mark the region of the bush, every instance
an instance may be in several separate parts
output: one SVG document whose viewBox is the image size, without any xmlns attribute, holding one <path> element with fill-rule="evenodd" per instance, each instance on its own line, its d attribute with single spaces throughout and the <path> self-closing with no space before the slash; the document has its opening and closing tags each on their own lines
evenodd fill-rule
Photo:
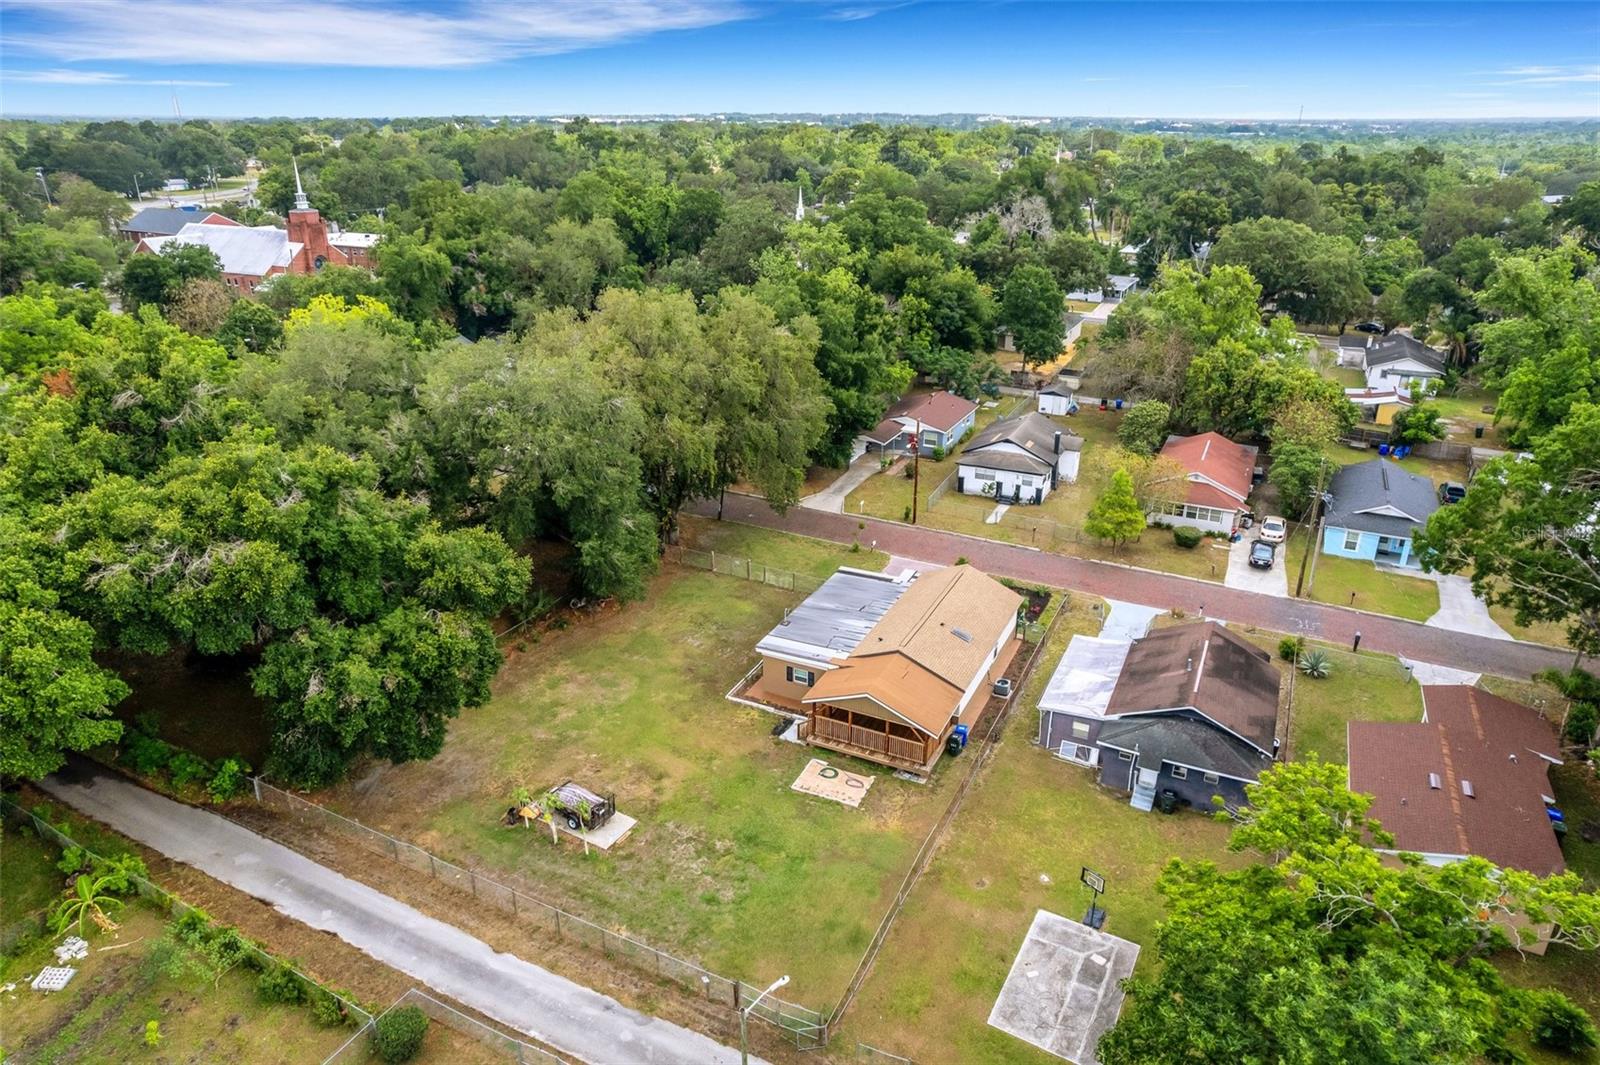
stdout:
<svg viewBox="0 0 1600 1065">
<path fill-rule="evenodd" d="M 120 760 L 137 774 L 143 776 L 153 776 L 167 769 L 176 752 L 171 746 L 142 732 L 126 732 Z"/>
<path fill-rule="evenodd" d="M 205 760 L 188 752 L 179 751 L 172 757 L 169 767 L 175 787 L 181 790 L 203 785 L 212 777 L 213 771 L 211 765 Z"/>
<path fill-rule="evenodd" d="M 1540 1046 L 1569 1055 L 1578 1055 L 1600 1044 L 1600 1032 L 1585 1012 L 1562 993 L 1552 990 L 1546 990 L 1540 994 L 1533 1011 L 1533 1033 L 1535 1042 Z"/>
<path fill-rule="evenodd" d="M 1285 637 L 1278 643 L 1278 654 L 1281 659 L 1288 662 L 1295 662 L 1304 650 L 1304 639 L 1300 637 Z"/>
<path fill-rule="evenodd" d="M 943 461 L 947 455 L 947 450 L 943 447 L 937 446 L 932 449 L 929 456 L 933 462 Z"/>
<path fill-rule="evenodd" d="M 288 968 L 281 966 L 272 966 L 264 971 L 257 981 L 258 996 L 264 1001 L 270 1003 L 298 1004 L 306 999 L 306 987 L 299 977 Z"/>
<path fill-rule="evenodd" d="M 221 803 L 237 797 L 244 789 L 250 770 L 248 764 L 236 757 L 230 757 L 220 763 L 206 786 L 206 791 L 213 802 Z"/>
<path fill-rule="evenodd" d="M 343 1002 L 336 996 L 322 989 L 315 989 L 312 994 L 312 1009 L 314 1017 L 320 1024 L 330 1027 L 341 1025 L 347 1020 L 347 1013 Z"/>
<path fill-rule="evenodd" d="M 380 1059 L 388 1065 L 398 1065 L 411 1059 L 418 1052 L 429 1025 L 429 1019 L 417 1006 L 405 1006 L 388 1012 L 377 1020 L 373 1037 L 375 1050 Z"/>
<path fill-rule="evenodd" d="M 1191 527 L 1179 526 L 1173 529 L 1174 542 L 1180 547 L 1186 549 L 1193 549 L 1201 543 L 1203 538 L 1201 531 Z"/>
<path fill-rule="evenodd" d="M 1566 738 L 1575 745 L 1587 747 L 1593 738 L 1597 725 L 1600 725 L 1600 712 L 1593 703 L 1577 702 L 1570 708 L 1564 728 Z"/>
</svg>

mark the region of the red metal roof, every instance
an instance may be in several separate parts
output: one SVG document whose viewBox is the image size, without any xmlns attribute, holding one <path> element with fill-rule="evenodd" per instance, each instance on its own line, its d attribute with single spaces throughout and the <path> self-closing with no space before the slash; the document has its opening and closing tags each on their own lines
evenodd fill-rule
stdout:
<svg viewBox="0 0 1600 1065">
<path fill-rule="evenodd" d="M 1198 474 L 1222 488 L 1190 480 L 1187 500 L 1196 504 L 1229 508 L 1241 506 L 1251 491 L 1257 448 L 1233 442 L 1213 431 L 1187 437 L 1169 437 L 1159 454 L 1177 461 L 1189 474 Z"/>
</svg>

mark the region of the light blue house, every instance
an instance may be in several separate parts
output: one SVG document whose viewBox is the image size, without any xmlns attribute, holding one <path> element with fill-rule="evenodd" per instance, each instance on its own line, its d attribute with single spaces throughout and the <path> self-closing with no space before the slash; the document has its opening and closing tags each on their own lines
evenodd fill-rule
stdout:
<svg viewBox="0 0 1600 1065">
<path fill-rule="evenodd" d="M 1329 555 L 1401 566 L 1418 566 L 1412 547 L 1414 534 L 1439 506 L 1432 481 L 1426 477 L 1408 472 L 1394 463 L 1382 458 L 1341 468 L 1329 484 L 1332 498 L 1325 512 L 1322 551 Z"/>
</svg>

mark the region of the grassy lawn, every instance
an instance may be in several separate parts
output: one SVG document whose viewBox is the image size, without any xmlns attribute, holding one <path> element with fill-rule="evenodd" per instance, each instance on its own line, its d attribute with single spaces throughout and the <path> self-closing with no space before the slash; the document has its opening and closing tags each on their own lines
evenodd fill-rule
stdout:
<svg viewBox="0 0 1600 1065">
<path fill-rule="evenodd" d="M 1373 563 L 1318 553 L 1307 573 L 1306 597 L 1322 603 L 1347 606 L 1423 622 L 1439 610 L 1438 586 L 1433 582 L 1419 577 L 1410 577 L 1378 569 Z M 1285 557 L 1291 593 L 1295 587 L 1309 535 L 1298 531 L 1291 539 Z"/>
<path fill-rule="evenodd" d="M 683 546 L 700 551 L 714 551 L 804 573 L 817 578 L 826 578 L 841 566 L 878 571 L 887 563 L 889 556 L 884 552 L 872 550 L 864 543 L 859 551 L 851 551 L 849 546 L 742 524 L 686 515 L 680 519 Z"/>
<path fill-rule="evenodd" d="M 63 889 L 65 878 L 54 866 L 58 856 L 56 849 L 45 844 L 32 831 L 25 831 L 7 820 L 0 836 L 0 931 L 53 903 Z"/>
<path fill-rule="evenodd" d="M 877 778 L 859 810 L 796 793 L 789 786 L 815 751 L 774 739 L 775 716 L 725 701 L 724 694 L 755 663 L 754 644 L 801 598 L 794 593 L 707 572 L 668 567 L 643 601 L 599 613 L 509 656 L 489 705 L 466 711 L 453 726 L 443 753 L 430 763 L 381 768 L 320 798 L 347 813 L 442 854 L 511 874 L 549 902 L 735 977 L 763 984 L 782 972 L 793 977 L 786 997 L 823 1010 L 836 1003 L 921 840 L 942 812 L 958 775 L 942 764 L 928 785 L 909 783 L 859 761 L 849 767 Z M 542 788 L 570 777 L 616 797 L 619 809 L 640 821 L 627 840 L 608 854 L 586 855 L 569 842 L 557 847 L 545 833 L 501 826 L 500 818 L 516 785 Z M 797 554 L 822 550 L 810 541 L 763 553 L 773 565 L 801 566 Z"/>
<path fill-rule="evenodd" d="M 1395 657 L 1366 652 L 1355 653 L 1320 641 L 1307 641 L 1307 649 L 1321 649 L 1331 658 L 1330 676 L 1317 680 L 1295 672 L 1290 703 L 1290 731 L 1287 758 L 1303 760 L 1314 753 L 1324 761 L 1343 763 L 1347 757 L 1346 726 L 1351 720 L 1401 722 L 1414 722 L 1422 720 L 1421 686 L 1413 682 Z M 1260 630 L 1242 631 L 1244 637 L 1273 654 L 1275 663 L 1287 676 L 1291 666 L 1276 656 L 1278 644 L 1285 634 Z"/>
<path fill-rule="evenodd" d="M 1193 813 L 1165 816 L 1136 812 L 1124 798 L 1099 789 L 1090 771 L 1063 762 L 1037 747 L 1037 699 L 1073 633 L 1097 633 L 1100 622 L 1088 597 L 1076 596 L 1040 660 L 996 753 L 968 796 L 948 838 L 913 891 L 837 1040 L 845 1048 L 860 1040 L 919 1061 L 1045 1063 L 1060 1060 L 985 1023 L 1036 910 L 1043 908 L 1077 920 L 1087 907 L 1088 893 L 1079 883 L 1080 867 L 1088 866 L 1107 876 L 1107 931 L 1146 946 L 1138 963 L 1142 972 L 1154 964 L 1153 931 L 1164 910 L 1152 886 L 1170 857 L 1209 858 L 1228 866 L 1242 860 L 1224 851 L 1226 827 Z"/>
<path fill-rule="evenodd" d="M 1467 463 L 1428 458 L 1412 454 L 1398 461 L 1398 465 L 1410 472 L 1427 476 L 1436 486 L 1445 481 L 1465 483 L 1467 478 Z M 1340 465 L 1350 465 L 1386 456 L 1380 456 L 1376 447 L 1354 448 L 1344 443 L 1335 443 L 1327 448 L 1324 453 L 1331 461 Z"/>
<path fill-rule="evenodd" d="M 843 507 L 846 515 L 865 515 L 899 521 L 907 520 L 912 501 L 913 480 L 904 474 L 911 466 L 906 462 L 889 471 L 871 477 L 848 496 Z M 917 482 L 919 516 L 928 514 L 928 497 L 945 479 L 952 476 L 956 470 L 959 447 L 937 462 L 925 454 L 921 460 Z M 993 408 L 980 404 L 975 418 L 974 435 L 1002 416 L 1027 409 L 1029 399 L 1003 396 Z M 930 520 L 926 524 L 937 524 Z"/>
<path fill-rule="evenodd" d="M 1441 395 L 1429 400 L 1438 407 L 1449 426 L 1447 437 L 1450 441 L 1494 448 L 1505 448 L 1503 427 L 1494 426 L 1494 415 L 1483 410 L 1485 406 L 1493 408 L 1498 403 L 1498 396 L 1473 382 L 1462 381 L 1454 395 Z M 1484 428 L 1483 438 L 1475 437 L 1475 429 L 1478 425 Z"/>
<path fill-rule="evenodd" d="M 1514 617 L 1515 611 L 1512 607 L 1501 605 L 1489 605 L 1488 610 L 1493 620 L 1514 637 L 1518 639 L 1558 647 L 1568 647 L 1567 627 L 1563 624 L 1541 621 L 1537 621 L 1525 626 L 1517 624 Z"/>
<path fill-rule="evenodd" d="M 308 1007 L 261 1003 L 256 993 L 254 973 L 239 968 L 225 976 L 214 990 L 206 980 L 174 980 L 159 974 L 148 965 L 151 949 L 162 934 L 165 917 L 153 909 L 134 904 L 121 913 L 119 931 L 90 936 L 90 954 L 63 992 L 45 996 L 24 989 L 0 999 L 0 1029 L 5 1030 L 6 1048 L 20 1060 L 42 1065 L 59 1062 L 208 1062 L 227 1061 L 292 1065 L 326 1059 L 351 1035 L 349 1028 L 320 1026 Z M 49 952 L 53 941 L 38 941 L 7 967 L 6 980 L 18 980 L 55 961 Z M 143 1040 L 147 1021 L 159 1021 L 160 1048 L 147 1048 Z"/>
</svg>

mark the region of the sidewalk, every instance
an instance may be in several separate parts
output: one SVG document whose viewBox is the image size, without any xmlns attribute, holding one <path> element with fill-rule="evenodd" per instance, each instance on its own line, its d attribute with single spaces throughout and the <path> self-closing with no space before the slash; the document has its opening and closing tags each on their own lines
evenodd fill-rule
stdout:
<svg viewBox="0 0 1600 1065">
<path fill-rule="evenodd" d="M 734 1065 L 740 1054 L 697 1033 L 623 1006 L 619 1002 L 509 954 L 500 953 L 466 933 L 209 812 L 178 803 L 76 759 L 69 768 L 42 781 L 38 787 L 74 809 L 155 850 L 268 903 L 284 915 L 337 936 L 381 962 L 555 1049 L 584 1061 Z"/>
<path fill-rule="evenodd" d="M 985 572 L 1165 609 L 1175 609 L 1348 646 L 1360 631 L 1362 648 L 1456 668 L 1522 679 L 1546 668 L 1568 669 L 1574 661 L 1570 650 L 1451 631 L 1348 608 L 1295 599 L 1282 599 L 1195 579 L 1094 560 L 1082 559 L 925 527 L 793 508 L 784 516 L 777 515 L 760 498 L 728 494 L 724 518 L 847 544 L 857 535 L 891 554 L 947 565 L 963 556 Z M 715 517 L 715 503 L 690 508 L 699 513 Z M 868 532 L 858 533 L 857 520 L 868 523 Z"/>
</svg>

